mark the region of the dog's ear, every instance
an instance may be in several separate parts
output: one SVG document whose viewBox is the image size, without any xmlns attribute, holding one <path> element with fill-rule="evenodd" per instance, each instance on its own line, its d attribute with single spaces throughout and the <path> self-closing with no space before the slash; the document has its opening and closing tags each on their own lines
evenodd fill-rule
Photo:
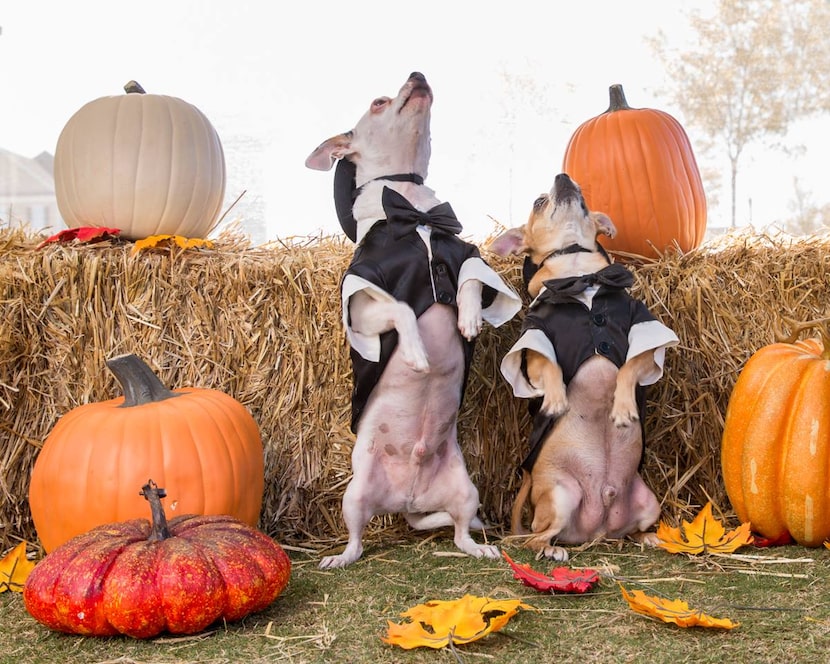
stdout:
<svg viewBox="0 0 830 664">
<path fill-rule="evenodd" d="M 336 160 L 340 159 L 353 152 L 351 146 L 352 132 L 348 131 L 329 138 L 317 147 L 309 156 L 305 162 L 306 167 L 311 169 L 325 171 L 330 170 Z"/>
<path fill-rule="evenodd" d="M 504 257 L 510 255 L 518 254 L 526 252 L 528 248 L 525 242 L 525 232 L 524 227 L 510 229 L 497 237 L 491 242 L 487 248 L 490 251 Z"/>
<path fill-rule="evenodd" d="M 591 212 L 590 216 L 594 223 L 596 228 L 597 234 L 603 234 L 613 239 L 616 234 L 616 228 L 611 219 L 606 214 L 599 212 Z"/>
</svg>

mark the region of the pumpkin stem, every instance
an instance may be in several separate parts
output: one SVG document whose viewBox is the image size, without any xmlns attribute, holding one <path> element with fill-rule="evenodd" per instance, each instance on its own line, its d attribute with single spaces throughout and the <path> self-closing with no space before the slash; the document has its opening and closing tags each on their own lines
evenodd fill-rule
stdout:
<svg viewBox="0 0 830 664">
<path fill-rule="evenodd" d="M 776 322 L 774 325 L 774 333 L 776 342 L 781 343 L 794 344 L 800 333 L 804 331 L 816 328 L 822 340 L 823 347 L 822 358 L 830 361 L 830 333 L 826 324 L 830 321 L 830 317 L 827 317 L 804 322 L 798 322 L 785 316 L 781 315 L 780 318 L 792 331 L 789 335 L 785 335 Z"/>
<path fill-rule="evenodd" d="M 168 526 L 166 516 L 160 499 L 166 496 L 166 491 L 150 479 L 142 488 L 140 492 L 150 504 L 152 529 L 147 541 L 163 541 L 171 536 Z"/>
<path fill-rule="evenodd" d="M 608 108 L 605 113 L 622 110 L 631 110 L 631 108 L 628 104 L 625 97 L 622 85 L 620 84 L 612 84 L 609 89 L 610 104 Z"/>
<path fill-rule="evenodd" d="M 164 386 L 148 365 L 134 354 L 125 354 L 108 359 L 105 364 L 113 373 L 119 382 L 124 392 L 124 402 L 120 407 L 130 407 L 162 401 L 179 395 L 173 392 Z"/>
<path fill-rule="evenodd" d="M 146 94 L 146 92 L 143 88 L 137 81 L 131 80 L 124 87 L 125 92 L 129 94 L 132 93 Z"/>
</svg>

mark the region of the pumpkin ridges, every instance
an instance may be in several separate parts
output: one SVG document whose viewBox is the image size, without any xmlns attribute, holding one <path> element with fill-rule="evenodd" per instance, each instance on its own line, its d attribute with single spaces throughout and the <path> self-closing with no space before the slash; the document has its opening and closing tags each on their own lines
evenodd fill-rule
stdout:
<svg viewBox="0 0 830 664">
<path fill-rule="evenodd" d="M 722 465 L 726 491 L 740 519 L 751 523 L 753 530 L 768 538 L 775 539 L 788 531 L 802 546 L 817 546 L 830 535 L 830 382 L 830 360 L 823 357 L 823 343 L 816 338 L 794 343 L 777 343 L 760 349 L 749 360 L 737 380 L 727 410 L 722 445 Z M 811 503 L 812 517 L 804 513 L 808 497 Z M 757 467 L 753 476 L 750 463 L 754 459 Z M 810 452 L 811 443 L 815 443 L 815 454 Z"/>
<path fill-rule="evenodd" d="M 788 424 L 790 428 L 787 437 L 790 442 L 782 457 L 782 492 L 784 496 L 796 495 L 804 501 L 783 500 L 784 519 L 793 538 L 805 546 L 820 546 L 830 533 L 830 507 L 827 500 L 828 487 L 830 480 L 829 447 L 826 442 L 830 437 L 830 382 L 825 364 L 830 364 L 826 361 L 811 361 L 803 376 L 800 389 L 795 392 Z"/>
<path fill-rule="evenodd" d="M 35 462 L 29 489 L 30 506 L 35 526 L 46 552 L 100 523 L 140 517 L 147 510 L 137 492 L 121 488 L 136 486 L 152 475 L 163 481 L 181 513 L 209 511 L 230 514 L 255 527 L 259 519 L 264 488 L 264 463 L 259 429 L 246 408 L 222 392 L 196 388 L 175 390 L 176 398 L 125 408 L 124 397 L 80 406 L 67 413 L 56 423 Z M 245 422 L 216 425 L 224 417 Z M 58 487 L 64 497 L 57 505 L 53 499 Z M 203 418 L 207 427 L 199 429 L 198 422 Z M 210 502 L 205 499 L 205 491 L 211 495 Z"/>
<path fill-rule="evenodd" d="M 56 198 L 63 218 L 68 226 L 97 225 L 121 228 L 123 238 L 134 240 L 161 233 L 205 237 L 218 219 L 224 197 L 226 176 L 221 140 L 210 122 L 198 108 L 179 98 L 149 94 L 127 94 L 96 99 L 84 105 L 68 120 L 59 138 L 55 153 Z"/>
<path fill-rule="evenodd" d="M 783 345 L 766 347 L 766 352 L 752 356 L 736 381 L 727 409 L 722 446 L 722 462 L 725 487 L 740 521 L 750 521 L 763 534 L 780 534 L 785 527 L 774 496 L 758 495 L 758 486 L 778 483 L 778 466 L 772 459 L 781 436 L 780 425 L 787 404 L 766 398 L 769 386 L 775 386 L 787 394 L 800 375 L 791 361 L 793 350 Z M 745 440 L 753 440 L 751 456 L 745 444 Z M 769 369 L 759 372 L 755 367 L 763 363 Z M 751 505 L 746 499 L 752 497 Z"/>
<path fill-rule="evenodd" d="M 684 252 L 694 248 L 704 239 L 706 221 L 706 203 L 700 176 L 689 139 L 679 122 L 669 114 L 656 109 L 638 109 L 614 104 L 615 85 L 610 88 L 611 103 L 607 112 L 586 121 L 576 129 L 566 147 L 562 169 L 580 184 L 589 208 L 607 213 L 618 228 L 618 236 L 613 239 L 602 237 L 600 242 L 611 251 L 621 251 L 652 257 L 675 244 Z"/>
<path fill-rule="evenodd" d="M 99 526 L 65 543 L 35 567 L 24 587 L 24 604 L 32 616 L 50 628 L 71 633 L 99 635 L 122 633 L 138 638 L 147 638 L 163 631 L 188 634 L 199 632 L 218 619 L 235 620 L 269 605 L 288 584 L 291 566 L 290 560 L 281 547 L 263 533 L 227 515 L 184 515 L 167 522 L 160 498 L 166 494 L 150 479 L 141 492 L 151 502 L 152 524 L 142 519 Z"/>
</svg>

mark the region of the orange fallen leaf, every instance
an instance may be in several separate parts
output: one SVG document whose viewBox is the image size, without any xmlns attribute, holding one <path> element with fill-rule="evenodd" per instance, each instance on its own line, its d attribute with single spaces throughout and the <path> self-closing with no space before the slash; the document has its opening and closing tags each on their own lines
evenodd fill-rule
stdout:
<svg viewBox="0 0 830 664">
<path fill-rule="evenodd" d="M 92 243 L 116 237 L 121 233 L 120 229 L 103 227 L 85 227 L 65 229 L 45 239 L 36 246 L 36 249 L 40 249 L 51 243 L 67 243 L 75 241 L 79 243 Z"/>
<path fill-rule="evenodd" d="M 4 592 L 8 590 L 16 592 L 22 592 L 24 584 L 30 573 L 35 566 L 35 562 L 27 560 L 26 553 L 26 541 L 19 544 L 6 555 L 0 562 L 0 592 Z"/>
<path fill-rule="evenodd" d="M 629 592 L 620 584 L 622 594 L 633 611 L 639 614 L 655 618 L 667 623 L 673 623 L 684 628 L 697 626 L 708 628 L 732 629 L 741 625 L 726 618 L 715 618 L 700 611 L 690 609 L 686 602 L 678 599 L 672 600 L 664 599 L 647 595 L 642 591 L 636 590 Z"/>
<path fill-rule="evenodd" d="M 753 540 L 748 522 L 727 533 L 722 523 L 713 517 L 711 503 L 707 503 L 692 522 L 683 521 L 680 527 L 671 527 L 661 520 L 656 533 L 660 541 L 658 545 L 671 553 L 686 553 L 690 554 L 713 553 L 731 553 L 743 546 L 752 544 Z"/>
<path fill-rule="evenodd" d="M 211 248 L 214 246 L 212 241 L 206 239 L 196 238 L 189 238 L 177 235 L 162 234 L 150 236 L 141 240 L 136 241 L 131 251 L 131 256 L 143 250 L 155 248 L 166 248 L 176 246 L 182 249 L 198 248 L 202 247 L 207 248 Z"/>
<path fill-rule="evenodd" d="M 490 633 L 501 630 L 520 608 L 533 610 L 533 607 L 524 603 L 520 600 L 498 600 L 470 595 L 466 595 L 460 599 L 448 601 L 434 600 L 412 607 L 400 615 L 410 620 L 406 623 L 396 623 L 388 621 L 387 635 L 381 638 L 385 643 L 407 649 L 419 647 L 441 648 L 449 645 L 450 641 L 455 645 L 465 644 L 479 639 Z"/>
</svg>

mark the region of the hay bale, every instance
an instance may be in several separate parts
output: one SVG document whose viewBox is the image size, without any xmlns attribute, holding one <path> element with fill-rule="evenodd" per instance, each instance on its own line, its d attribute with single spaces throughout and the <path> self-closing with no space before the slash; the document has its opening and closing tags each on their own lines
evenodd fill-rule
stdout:
<svg viewBox="0 0 830 664">
<path fill-rule="evenodd" d="M 340 317 L 339 284 L 353 246 L 336 238 L 321 238 L 302 244 L 253 247 L 236 235 L 223 235 L 212 251 L 165 250 L 130 256 L 131 245 L 107 242 L 83 247 L 51 245 L 36 251 L 39 238 L 9 230 L 0 232 L 0 520 L 4 549 L 19 538 L 36 539 L 27 503 L 28 479 L 39 448 L 58 418 L 77 405 L 118 396 L 118 384 L 105 367 L 107 357 L 128 352 L 140 355 L 169 387 L 197 386 L 223 390 L 245 405 L 259 424 L 265 448 L 266 489 L 260 527 L 287 545 L 323 547 L 346 536 L 340 515 L 340 498 L 350 475 L 350 363 Z M 719 449 L 726 404 L 739 370 L 754 351 L 772 341 L 779 314 L 802 320 L 827 316 L 829 236 L 797 240 L 737 234 L 686 255 L 668 254 L 655 261 L 630 263 L 636 275 L 634 291 L 681 338 L 680 346 L 668 352 L 665 377 L 648 392 L 646 480 L 662 500 L 666 518 L 690 517 L 708 499 L 728 515 L 730 509 L 720 477 Z M 516 466 L 525 453 L 529 424 L 524 400 L 514 399 L 498 371 L 499 362 L 518 335 L 520 318 L 497 330 L 487 327 L 479 339 L 459 423 L 459 433 L 471 476 L 480 489 L 483 515 L 495 524 L 506 524 L 517 485 Z M 491 265 L 521 292 L 519 261 L 487 256 Z M 373 520 L 370 538 L 399 524 L 393 516 Z"/>
</svg>

